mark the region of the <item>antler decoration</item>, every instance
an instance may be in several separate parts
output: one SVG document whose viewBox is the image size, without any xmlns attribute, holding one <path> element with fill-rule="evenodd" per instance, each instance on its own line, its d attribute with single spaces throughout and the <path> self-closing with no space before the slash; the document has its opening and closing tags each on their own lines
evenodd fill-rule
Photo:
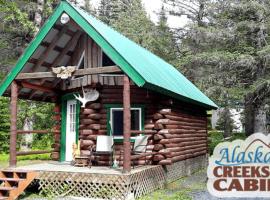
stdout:
<svg viewBox="0 0 270 200">
<path fill-rule="evenodd" d="M 55 73 L 56 74 L 58 78 L 65 79 L 67 79 L 72 76 L 72 73 L 76 71 L 74 70 L 77 69 L 73 66 L 66 66 L 68 67 L 60 66 L 62 67 L 52 68 L 53 73 Z"/>
<path fill-rule="evenodd" d="M 83 97 L 80 96 L 82 95 L 75 95 L 74 93 L 74 97 L 82 103 L 82 106 L 80 107 L 85 108 L 86 103 L 93 101 L 96 101 L 99 97 L 99 92 L 96 90 L 91 90 L 87 92 L 85 92 L 83 87 L 82 86 Z"/>
</svg>

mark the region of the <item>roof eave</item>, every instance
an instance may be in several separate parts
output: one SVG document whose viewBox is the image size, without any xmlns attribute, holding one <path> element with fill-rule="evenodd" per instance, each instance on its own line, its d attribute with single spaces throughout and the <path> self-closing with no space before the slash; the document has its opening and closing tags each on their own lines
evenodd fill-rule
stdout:
<svg viewBox="0 0 270 200">
<path fill-rule="evenodd" d="M 206 109 L 207 110 L 214 110 L 218 109 L 218 107 L 214 102 L 213 105 L 207 104 L 199 101 L 193 100 L 195 99 L 188 98 L 179 94 L 173 92 L 160 87 L 150 83 L 147 83 L 142 87 L 153 90 L 165 95 L 170 96 L 181 101 L 194 104 L 202 107 Z"/>
<path fill-rule="evenodd" d="M 36 36 L 28 46 L 18 60 L 15 66 L 13 67 L 0 86 L 0 95 L 1 97 L 8 88 L 12 82 L 20 72 L 23 68 L 26 63 L 33 54 L 35 51 L 39 46 L 51 29 L 63 12 L 63 2 L 58 5 L 58 6 L 54 12 L 50 17 L 45 23 Z"/>
</svg>

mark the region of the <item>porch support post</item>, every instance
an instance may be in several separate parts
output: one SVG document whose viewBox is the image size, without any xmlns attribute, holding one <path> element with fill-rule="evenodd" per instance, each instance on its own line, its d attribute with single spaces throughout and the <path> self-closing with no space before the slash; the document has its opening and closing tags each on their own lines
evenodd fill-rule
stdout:
<svg viewBox="0 0 270 200">
<path fill-rule="evenodd" d="M 10 137 L 10 153 L 9 166 L 12 167 L 16 167 L 16 165 L 17 161 L 16 156 L 17 130 L 17 110 L 18 92 L 18 86 L 16 82 L 14 80 L 11 85 L 11 100 L 10 104 L 11 116 Z"/>
<path fill-rule="evenodd" d="M 129 173 L 131 170 L 131 149 L 130 140 L 131 132 L 130 134 L 131 128 L 131 118 L 130 99 L 130 82 L 129 77 L 125 75 L 124 78 L 123 97 L 123 129 L 124 139 L 123 146 L 124 150 L 123 165 L 123 172 L 125 173 Z"/>
</svg>

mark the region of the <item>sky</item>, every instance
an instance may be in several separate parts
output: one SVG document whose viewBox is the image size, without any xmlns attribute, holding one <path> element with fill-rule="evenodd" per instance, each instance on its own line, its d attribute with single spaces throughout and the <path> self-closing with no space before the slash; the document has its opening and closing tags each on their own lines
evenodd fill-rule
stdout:
<svg viewBox="0 0 270 200">
<path fill-rule="evenodd" d="M 156 13 L 160 10 L 162 5 L 162 1 L 160 0 L 142 0 L 143 3 L 145 7 L 147 12 L 150 16 L 152 20 L 152 21 L 157 22 L 157 18 L 158 20 Z M 180 17 L 169 16 L 168 19 L 168 23 L 171 28 L 177 28 L 182 27 L 187 23 L 188 19 L 184 17 L 178 18 Z M 92 0 L 91 3 L 96 7 L 98 4 L 99 0 Z"/>
</svg>

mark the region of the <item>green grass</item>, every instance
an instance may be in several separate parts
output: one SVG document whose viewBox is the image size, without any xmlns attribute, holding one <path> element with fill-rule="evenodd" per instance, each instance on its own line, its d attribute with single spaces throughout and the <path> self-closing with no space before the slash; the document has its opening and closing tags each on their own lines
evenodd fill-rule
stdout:
<svg viewBox="0 0 270 200">
<path fill-rule="evenodd" d="M 140 200 L 192 200 L 192 198 L 190 195 L 191 192 L 200 191 L 205 190 L 206 186 L 206 184 L 203 180 L 195 181 L 191 181 L 191 184 L 187 184 L 186 182 L 190 180 L 192 180 L 192 176 L 196 176 L 196 174 L 203 173 L 205 169 L 199 171 L 195 173 L 190 177 L 185 177 L 178 180 L 174 182 L 170 183 L 163 189 L 158 190 L 154 192 L 139 199 Z"/>
<path fill-rule="evenodd" d="M 20 166 L 31 164 L 39 163 L 45 161 L 50 160 L 50 154 L 43 154 L 41 155 L 36 155 L 18 156 L 17 159 L 17 165 Z M 9 155 L 7 154 L 0 154 L 0 168 L 4 168 L 8 167 L 9 163 Z"/>
</svg>

